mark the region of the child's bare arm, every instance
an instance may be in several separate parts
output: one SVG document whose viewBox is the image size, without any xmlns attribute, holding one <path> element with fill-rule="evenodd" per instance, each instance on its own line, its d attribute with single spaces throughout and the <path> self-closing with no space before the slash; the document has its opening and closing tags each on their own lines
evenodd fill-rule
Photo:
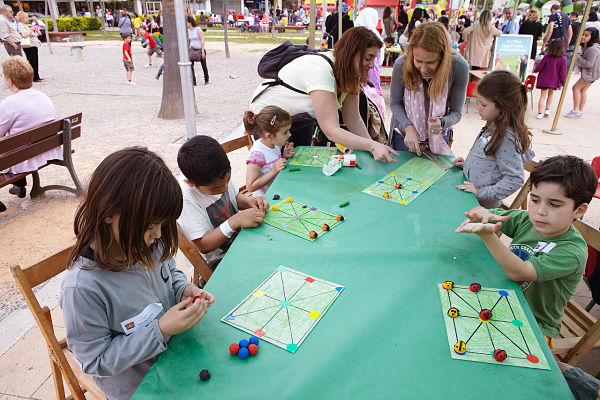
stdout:
<svg viewBox="0 0 600 400">
<path fill-rule="evenodd" d="M 192 242 L 197 249 L 202 253 L 206 254 L 210 252 L 215 250 L 224 244 L 228 238 L 224 235 L 219 226 L 213 230 L 205 234 L 201 238 L 192 240 Z"/>
<path fill-rule="evenodd" d="M 522 260 L 516 255 L 505 245 L 501 241 L 495 233 L 496 232 L 484 232 L 478 233 L 479 236 L 483 241 L 493 257 L 511 280 L 519 282 L 524 281 L 538 281 L 538 276 L 536 270 L 531 262 Z"/>
<path fill-rule="evenodd" d="M 285 169 L 286 159 L 280 158 L 274 165 L 271 170 L 261 177 L 259 177 L 261 167 L 255 164 L 247 164 L 246 182 L 246 186 L 249 191 L 253 192 L 259 189 L 272 182 L 281 170 Z"/>
</svg>

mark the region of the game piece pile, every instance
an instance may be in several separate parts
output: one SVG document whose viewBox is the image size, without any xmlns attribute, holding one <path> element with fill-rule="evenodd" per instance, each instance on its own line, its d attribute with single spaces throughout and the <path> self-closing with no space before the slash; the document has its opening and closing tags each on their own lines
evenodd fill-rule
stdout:
<svg viewBox="0 0 600 400">
<path fill-rule="evenodd" d="M 245 359 L 249 356 L 253 356 L 257 354 L 259 350 L 258 345 L 260 341 L 258 337 L 252 335 L 249 340 L 243 339 L 238 343 L 234 343 L 229 346 L 229 352 L 233 355 L 238 355 L 240 359 Z"/>
</svg>

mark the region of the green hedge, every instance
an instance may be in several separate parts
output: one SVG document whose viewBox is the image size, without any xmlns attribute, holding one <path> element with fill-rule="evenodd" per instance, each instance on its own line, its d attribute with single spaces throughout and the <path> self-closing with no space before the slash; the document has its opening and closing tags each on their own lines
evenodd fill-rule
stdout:
<svg viewBox="0 0 600 400">
<path fill-rule="evenodd" d="M 62 32 L 83 31 L 94 30 L 98 30 L 102 28 L 102 23 L 100 19 L 96 17 L 66 17 L 57 19 L 58 31 Z M 53 25 L 51 20 L 48 20 L 48 29 L 49 31 L 53 30 Z"/>
</svg>

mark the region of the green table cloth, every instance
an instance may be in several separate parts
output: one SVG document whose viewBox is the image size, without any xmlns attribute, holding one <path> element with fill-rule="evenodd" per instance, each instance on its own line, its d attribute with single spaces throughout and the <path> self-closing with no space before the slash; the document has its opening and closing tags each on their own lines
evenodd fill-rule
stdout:
<svg viewBox="0 0 600 400">
<path fill-rule="evenodd" d="M 217 299 L 199 325 L 171 339 L 165 352 L 159 356 L 134 395 L 135 399 L 165 398 L 272 399 L 382 399 L 395 398 L 420 399 L 572 399 L 571 394 L 517 284 L 509 280 L 475 234 L 454 234 L 454 230 L 464 219 L 463 212 L 476 205 L 475 197 L 454 187 L 465 179 L 461 171 L 453 168 L 408 206 L 377 198 L 361 191 L 415 155 L 401 152 L 397 163 L 378 163 L 366 152 L 356 152 L 362 169 L 345 167 L 329 178 L 319 168 L 303 167 L 297 172 L 282 171 L 267 193 L 269 202 L 275 193 L 335 214 L 342 213 L 346 220 L 326 235 L 311 242 L 265 224 L 241 232 L 206 286 Z M 515 290 L 551 366 L 551 371 L 451 359 L 437 285 L 447 279 L 466 286 L 475 281 L 486 287 Z M 223 323 L 219 320 L 250 293 L 280 265 L 342 285 L 345 289 L 294 355 L 262 340 L 257 355 L 244 360 L 229 354 L 228 346 L 250 335 Z M 198 373 L 207 368 L 212 376 L 209 381 L 200 381 Z M 338 208 L 346 200 L 350 206 Z"/>
</svg>

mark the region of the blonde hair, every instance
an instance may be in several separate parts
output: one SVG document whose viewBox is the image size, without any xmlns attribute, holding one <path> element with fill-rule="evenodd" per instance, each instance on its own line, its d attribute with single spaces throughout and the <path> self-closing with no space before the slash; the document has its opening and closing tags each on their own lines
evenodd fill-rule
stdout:
<svg viewBox="0 0 600 400">
<path fill-rule="evenodd" d="M 402 80 L 404 87 L 410 90 L 418 90 L 421 86 L 422 77 L 420 71 L 414 66 L 414 57 L 413 52 L 415 47 L 419 47 L 429 52 L 438 53 L 440 57 L 440 63 L 429 86 L 429 96 L 436 101 L 443 91 L 450 77 L 451 69 L 452 65 L 450 44 L 447 32 L 443 24 L 436 22 L 427 22 L 419 25 L 413 32 L 409 41 L 406 52 L 406 60 L 403 73 Z"/>
<path fill-rule="evenodd" d="M 27 60 L 21 56 L 13 56 L 2 61 L 1 66 L 4 77 L 10 80 L 15 87 L 20 90 L 28 89 L 32 87 L 33 77 L 34 74 L 33 69 Z"/>
<path fill-rule="evenodd" d="M 540 18 L 538 10 L 534 9 L 532 9 L 528 12 L 526 20 L 528 21 L 532 21 L 536 22 L 540 21 Z"/>
<path fill-rule="evenodd" d="M 482 31 L 486 37 L 487 37 L 491 36 L 493 32 L 492 33 L 491 19 L 492 15 L 490 11 L 488 10 L 484 10 L 481 14 L 479 18 L 478 29 Z"/>
<path fill-rule="evenodd" d="M 23 18 L 28 18 L 28 13 L 23 11 L 18 11 L 15 17 L 16 18 L 18 22 L 19 21 Z"/>
</svg>

